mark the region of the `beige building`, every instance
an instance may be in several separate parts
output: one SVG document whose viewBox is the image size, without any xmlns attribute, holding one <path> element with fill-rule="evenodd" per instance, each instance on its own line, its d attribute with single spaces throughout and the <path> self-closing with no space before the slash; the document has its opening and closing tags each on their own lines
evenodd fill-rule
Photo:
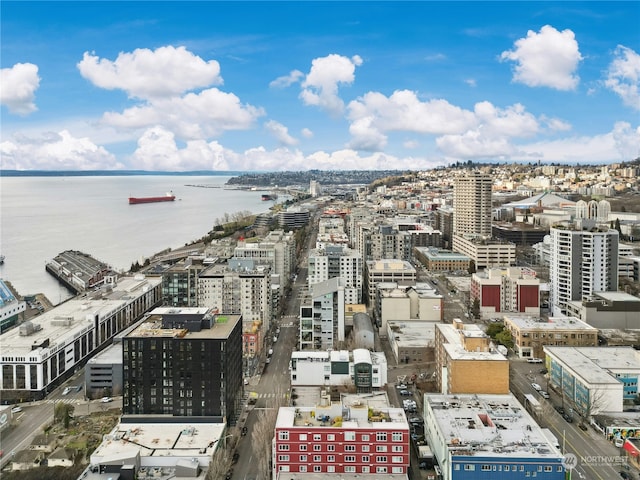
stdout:
<svg viewBox="0 0 640 480">
<path fill-rule="evenodd" d="M 505 356 L 498 352 L 487 335 L 475 324 L 464 325 L 460 319 L 455 319 L 453 324 L 435 324 L 436 383 L 438 390 L 444 394 L 509 394 L 509 363 Z"/>
<path fill-rule="evenodd" d="M 389 259 L 383 259 L 381 260 L 375 260 L 367 261 L 366 265 L 364 293 L 367 295 L 366 302 L 370 306 L 374 303 L 376 296 L 376 285 L 382 283 L 391 282 L 395 282 L 401 285 L 414 285 L 416 281 L 416 269 L 408 262 L 403 260 Z"/>
<path fill-rule="evenodd" d="M 511 266 L 516 264 L 516 245 L 507 241 L 471 235 L 457 235 L 453 234 L 452 250 L 472 258 L 476 268 Z"/>
<path fill-rule="evenodd" d="M 568 346 L 575 347 L 598 346 L 598 329 L 591 326 L 575 317 L 549 317 L 548 322 L 537 317 L 508 315 L 504 317 L 505 328 L 510 332 L 514 343 L 514 349 L 520 358 L 544 358 L 544 346 Z"/>
<path fill-rule="evenodd" d="M 382 288 L 378 289 L 375 317 L 380 327 L 380 335 L 387 331 L 387 322 L 392 320 L 399 321 L 443 321 L 444 301 L 443 297 L 432 288 L 428 288 L 423 284 L 417 284 L 413 287 L 408 287 Z"/>
</svg>

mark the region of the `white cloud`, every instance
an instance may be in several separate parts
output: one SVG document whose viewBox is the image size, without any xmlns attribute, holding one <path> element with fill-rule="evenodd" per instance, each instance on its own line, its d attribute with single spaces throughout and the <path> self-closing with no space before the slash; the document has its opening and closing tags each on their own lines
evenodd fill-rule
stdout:
<svg viewBox="0 0 640 480">
<path fill-rule="evenodd" d="M 313 132 L 309 129 L 308 128 L 304 128 L 301 130 L 301 134 L 303 137 L 308 139 L 313 137 L 314 136 Z"/>
<path fill-rule="evenodd" d="M 338 95 L 338 86 L 341 84 L 352 84 L 355 78 L 355 67 L 362 65 L 362 59 L 357 55 L 350 58 L 336 54 L 332 54 L 325 57 L 317 58 L 312 61 L 312 66 L 304 81 L 302 83 L 302 91 L 300 97 L 305 105 L 317 106 L 333 115 L 337 115 L 341 114 L 344 108 L 344 103 Z"/>
<path fill-rule="evenodd" d="M 579 78 L 575 73 L 579 63 L 582 59 L 574 33 L 569 28 L 561 32 L 550 26 L 546 25 L 541 28 L 539 33 L 528 31 L 526 38 L 521 38 L 516 41 L 512 50 L 502 52 L 500 59 L 516 62 L 514 69 L 513 81 L 522 83 L 532 87 L 547 87 L 559 90 L 572 90 L 576 88 L 579 82 Z"/>
<path fill-rule="evenodd" d="M 297 70 L 292 70 L 289 75 L 279 77 L 269 83 L 269 86 L 273 88 L 285 88 L 293 84 L 298 82 L 305 75 L 301 71 Z"/>
<path fill-rule="evenodd" d="M 0 104 L 6 106 L 10 112 L 20 115 L 26 115 L 37 110 L 35 103 L 35 91 L 39 88 L 40 78 L 38 75 L 38 66 L 30 63 L 17 63 L 13 67 L 0 69 Z"/>
<path fill-rule="evenodd" d="M 207 142 L 203 140 L 193 140 L 186 142 L 185 148 L 179 149 L 176 143 L 174 134 L 164 128 L 157 126 L 146 131 L 138 141 L 138 147 L 132 156 L 131 160 L 133 168 L 147 170 L 181 171 L 204 170 L 228 170 L 230 164 L 226 158 L 227 151 L 217 142 Z"/>
<path fill-rule="evenodd" d="M 219 64 L 216 60 L 205 61 L 182 47 L 164 46 L 152 51 L 148 49 L 137 49 L 130 53 L 120 53 L 115 61 L 100 58 L 88 52 L 84 52 L 83 59 L 77 65 L 81 75 L 98 87 L 110 90 L 117 89 L 124 90 L 130 97 L 148 99 L 179 95 L 189 90 L 222 84 Z"/>
<path fill-rule="evenodd" d="M 297 144 L 298 140 L 291 136 L 288 132 L 288 128 L 280 123 L 274 120 L 270 120 L 265 123 L 265 128 L 272 136 L 276 138 L 281 145 L 291 146 Z"/>
<path fill-rule="evenodd" d="M 116 160 L 114 156 L 102 147 L 95 144 L 87 138 L 75 138 L 67 129 L 58 133 L 50 132 L 44 134 L 39 138 L 28 137 L 21 135 L 16 135 L 12 139 L 0 143 L 0 156 L 2 160 L 2 169 L 31 170 L 111 170 L 128 168 Z"/>
<path fill-rule="evenodd" d="M 406 90 L 396 91 L 389 97 L 377 92 L 369 92 L 362 97 L 349 103 L 348 110 L 348 117 L 351 121 L 350 132 L 353 137 L 349 145 L 352 148 L 368 150 L 382 149 L 386 144 L 387 139 L 386 132 L 395 131 L 406 131 L 429 134 L 439 134 L 463 131 L 474 124 L 474 117 L 472 113 L 454 106 L 444 100 L 437 99 L 424 102 L 420 101 L 414 92 Z"/>
<path fill-rule="evenodd" d="M 602 163 L 624 161 L 629 161 L 637 156 L 638 146 L 640 146 L 640 128 L 633 129 L 630 124 L 623 122 L 617 122 L 611 132 L 593 136 L 576 136 L 550 141 L 545 141 L 519 146 L 520 154 L 513 157 L 514 161 L 534 158 L 549 161 L 565 163 Z"/>
<path fill-rule="evenodd" d="M 469 86 L 475 88 L 477 85 L 477 83 L 475 79 L 471 78 L 467 79 L 466 78 L 465 83 Z"/>
<path fill-rule="evenodd" d="M 606 87 L 613 91 L 623 100 L 624 104 L 629 106 L 636 110 L 640 110 L 640 55 L 631 49 L 620 45 L 618 45 L 614 53 L 614 59 L 609 66 L 609 68 L 605 82 Z"/>
<path fill-rule="evenodd" d="M 484 101 L 477 103 L 474 107 L 474 111 L 478 127 L 483 132 L 483 136 L 488 137 L 526 137 L 531 136 L 538 132 L 539 126 L 535 117 L 531 114 L 525 111 L 525 107 L 520 104 L 515 104 L 504 109 L 500 109 L 496 107 L 489 102 Z"/>
<path fill-rule="evenodd" d="M 540 121 L 545 124 L 547 129 L 551 131 L 568 131 L 572 129 L 571 124 L 560 119 L 554 118 L 550 118 L 544 115 L 540 116 Z"/>
<path fill-rule="evenodd" d="M 461 159 L 490 158 L 505 158 L 516 152 L 515 148 L 511 145 L 506 137 L 497 137 L 485 136 L 481 130 L 472 130 L 460 135 L 448 135 L 442 136 L 436 139 L 436 145 L 445 156 Z"/>
<path fill-rule="evenodd" d="M 264 110 L 248 105 L 242 105 L 236 95 L 223 92 L 215 88 L 211 88 L 197 93 L 189 93 L 182 97 L 176 97 L 165 99 L 156 99 L 146 105 L 129 108 L 122 113 L 108 112 L 103 115 L 103 123 L 121 129 L 145 129 L 160 124 L 172 131 L 179 137 L 185 139 L 199 139 L 217 136 L 228 130 L 244 130 L 250 128 L 258 117 L 264 115 Z"/>
<path fill-rule="evenodd" d="M 415 149 L 419 147 L 421 145 L 415 140 L 407 140 L 403 142 L 403 147 L 409 149 Z"/>
</svg>

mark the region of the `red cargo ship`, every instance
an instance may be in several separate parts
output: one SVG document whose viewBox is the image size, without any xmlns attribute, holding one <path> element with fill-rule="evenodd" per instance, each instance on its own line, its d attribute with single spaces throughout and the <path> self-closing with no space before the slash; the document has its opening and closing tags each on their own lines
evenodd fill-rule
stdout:
<svg viewBox="0 0 640 480">
<path fill-rule="evenodd" d="M 153 203 L 160 202 L 175 201 L 175 196 L 169 191 L 165 196 L 155 197 L 129 197 L 129 204 L 134 204 Z"/>
</svg>

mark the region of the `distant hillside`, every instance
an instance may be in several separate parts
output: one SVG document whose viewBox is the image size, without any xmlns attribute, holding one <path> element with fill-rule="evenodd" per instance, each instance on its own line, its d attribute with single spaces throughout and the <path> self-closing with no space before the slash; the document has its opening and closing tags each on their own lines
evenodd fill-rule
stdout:
<svg viewBox="0 0 640 480">
<path fill-rule="evenodd" d="M 26 171 L 16 170 L 0 170 L 0 177 L 37 177 L 86 176 L 230 176 L 239 175 L 243 173 L 238 171 L 198 171 L 180 172 L 158 171 L 130 170 L 104 170 L 82 171 L 62 171 L 40 170 L 30 170 Z"/>
<path fill-rule="evenodd" d="M 403 174 L 403 172 L 396 170 L 379 170 L 371 171 L 367 170 L 333 171 L 309 170 L 310 171 L 284 172 L 247 173 L 233 177 L 227 181 L 227 185 L 238 185 L 267 187 L 301 185 L 308 185 L 310 181 L 314 180 L 323 185 L 359 184 L 368 185 L 376 180 L 387 177 L 395 177 Z"/>
</svg>

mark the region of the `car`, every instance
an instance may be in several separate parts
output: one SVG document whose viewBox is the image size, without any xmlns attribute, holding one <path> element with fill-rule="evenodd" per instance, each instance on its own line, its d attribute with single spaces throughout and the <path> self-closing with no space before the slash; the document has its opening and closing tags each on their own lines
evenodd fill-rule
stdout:
<svg viewBox="0 0 640 480">
<path fill-rule="evenodd" d="M 573 418 L 569 415 L 565 413 L 565 414 L 562 415 L 563 419 L 568 423 L 572 423 L 573 422 Z"/>
<path fill-rule="evenodd" d="M 248 378 L 244 378 L 243 383 L 245 384 L 243 385 L 247 385 L 249 384 L 249 380 Z"/>
<path fill-rule="evenodd" d="M 408 388 L 406 384 L 402 383 L 395 386 L 397 387 L 395 388 L 400 389 L 406 389 Z"/>
<path fill-rule="evenodd" d="M 18 413 L 23 411 L 22 407 L 18 406 L 16 406 L 11 409 L 11 413 Z"/>
<path fill-rule="evenodd" d="M 550 397 L 549 393 L 543 390 L 541 390 L 538 392 L 543 398 L 547 399 L 551 398 Z"/>
<path fill-rule="evenodd" d="M 542 369 L 538 372 L 543 375 L 546 375 L 548 372 L 549 371 L 545 368 Z"/>
<path fill-rule="evenodd" d="M 419 465 L 419 469 L 421 469 L 425 470 L 429 467 L 428 466 L 426 461 L 421 461 Z"/>
<path fill-rule="evenodd" d="M 623 470 L 622 469 L 619 473 L 620 477 L 626 480 L 628 480 L 632 479 L 631 475 L 627 472 Z"/>
<path fill-rule="evenodd" d="M 63 391 L 62 395 L 66 395 L 70 393 L 71 389 L 70 387 L 66 387 Z"/>
<path fill-rule="evenodd" d="M 271 358 L 269 357 L 267 357 L 265 361 L 266 364 L 269 364 L 271 362 Z"/>
<path fill-rule="evenodd" d="M 276 337 L 275 335 L 273 338 L 273 343 L 276 343 L 278 339 L 277 335 Z"/>
<path fill-rule="evenodd" d="M 531 383 L 531 387 L 535 390 L 537 391 L 541 391 L 542 389 L 542 388 L 539 384 L 535 383 Z"/>
<path fill-rule="evenodd" d="M 113 401 L 114 400 L 110 397 L 107 396 L 103 397 L 101 399 L 102 404 L 103 403 L 108 403 Z"/>
<path fill-rule="evenodd" d="M 248 428 L 245 426 L 243 426 L 241 430 L 241 434 L 242 436 L 246 436 L 248 431 Z"/>
<path fill-rule="evenodd" d="M 543 359 L 539 358 L 528 358 L 527 361 L 529 363 L 535 363 L 540 364 L 538 363 L 543 363 Z"/>
<path fill-rule="evenodd" d="M 586 426 L 584 423 L 580 423 L 578 426 L 581 430 L 586 431 L 588 430 L 587 424 Z"/>
<path fill-rule="evenodd" d="M 240 456 L 238 452 L 234 452 L 233 456 L 232 457 L 232 463 L 234 463 L 234 464 L 238 462 Z"/>
<path fill-rule="evenodd" d="M 424 420 L 420 417 L 412 417 L 408 419 L 409 423 L 415 423 L 420 424 L 424 423 Z"/>
<path fill-rule="evenodd" d="M 401 390 L 400 393 L 400 395 L 405 396 L 410 396 L 414 395 L 409 391 L 407 390 Z"/>
<path fill-rule="evenodd" d="M 564 408 L 561 406 L 555 406 L 554 408 L 559 414 L 563 415 L 565 412 Z"/>
</svg>

